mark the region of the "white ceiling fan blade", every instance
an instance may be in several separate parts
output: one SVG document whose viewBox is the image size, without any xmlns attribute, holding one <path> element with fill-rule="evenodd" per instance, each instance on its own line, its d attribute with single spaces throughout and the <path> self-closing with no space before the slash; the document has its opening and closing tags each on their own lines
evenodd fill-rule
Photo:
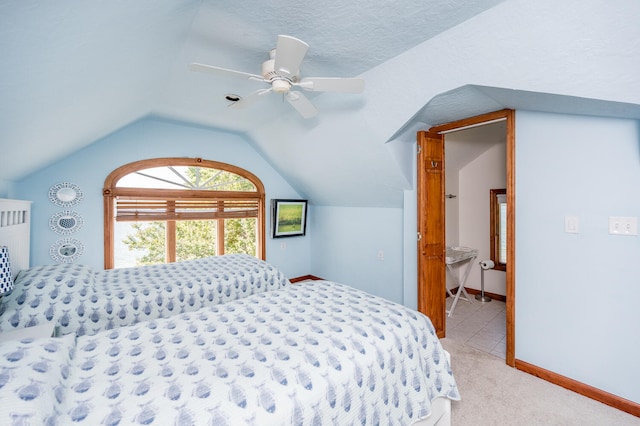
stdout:
<svg viewBox="0 0 640 426">
<path fill-rule="evenodd" d="M 311 118 L 318 114 L 318 110 L 301 92 L 291 91 L 286 96 L 287 101 L 305 118 Z"/>
<path fill-rule="evenodd" d="M 354 93 L 361 93 L 364 89 L 365 84 L 363 79 L 357 78 L 334 78 L 313 77 L 309 78 L 303 78 L 300 83 L 293 83 L 296 85 L 301 87 L 306 90 L 312 91 L 329 92 Z"/>
<path fill-rule="evenodd" d="M 188 66 L 190 70 L 195 71 L 228 76 L 238 78 L 259 80 L 262 81 L 263 77 L 259 75 L 224 68 L 215 66 L 198 63 L 192 63 Z"/>
<path fill-rule="evenodd" d="M 230 108 L 237 109 L 242 109 L 247 107 L 251 105 L 257 101 L 261 96 L 267 94 L 273 90 L 269 88 L 267 89 L 262 89 L 255 91 L 235 102 L 229 105 Z"/>
<path fill-rule="evenodd" d="M 299 72 L 301 64 L 309 47 L 308 44 L 294 37 L 283 35 L 279 35 L 276 50 L 274 66 L 275 71 L 281 75 L 289 78 L 295 76 Z"/>
</svg>

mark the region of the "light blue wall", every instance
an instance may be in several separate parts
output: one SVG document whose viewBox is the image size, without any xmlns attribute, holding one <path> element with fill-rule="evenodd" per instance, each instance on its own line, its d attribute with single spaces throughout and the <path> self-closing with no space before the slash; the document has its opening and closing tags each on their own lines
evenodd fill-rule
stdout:
<svg viewBox="0 0 640 426">
<path fill-rule="evenodd" d="M 13 183 L 9 181 L 0 179 L 0 198 L 12 198 L 11 194 L 13 185 Z"/>
<path fill-rule="evenodd" d="M 404 305 L 417 310 L 418 302 L 418 284 L 417 265 L 418 245 L 417 234 L 418 230 L 417 205 L 417 191 L 413 190 L 407 190 L 404 195 L 403 230 L 403 250 L 404 254 L 403 267 L 403 299 Z M 414 187 L 415 185 L 415 166 L 414 168 Z"/>
<path fill-rule="evenodd" d="M 31 260 L 32 265 L 54 263 L 49 255 L 49 247 L 61 237 L 49 229 L 49 217 L 62 209 L 48 201 L 48 189 L 58 182 L 71 182 L 77 184 L 84 193 L 84 200 L 72 210 L 78 212 L 84 219 L 84 227 L 71 236 L 84 244 L 85 252 L 78 262 L 97 268 L 103 268 L 103 206 L 102 189 L 106 176 L 117 167 L 138 160 L 157 157 L 198 157 L 232 164 L 248 170 L 258 176 L 265 186 L 267 202 L 272 198 L 302 198 L 299 194 L 257 153 L 246 139 L 237 134 L 182 124 L 156 118 L 146 118 L 127 126 L 56 163 L 16 183 L 14 198 L 33 200 Z M 287 250 L 281 250 L 279 242 L 269 237 L 270 212 L 267 216 L 267 260 L 279 267 L 290 277 L 308 274 L 309 267 L 310 236 L 287 238 Z"/>
<path fill-rule="evenodd" d="M 311 273 L 325 279 L 341 282 L 399 303 L 403 302 L 403 209 L 312 206 L 310 210 L 310 223 L 312 237 L 311 260 Z M 382 250 L 385 259 L 380 260 L 377 255 Z"/>
<path fill-rule="evenodd" d="M 640 216 L 640 125 L 635 121 L 517 111 L 516 122 L 516 340 L 516 358 L 636 402 L 640 402 L 640 370 L 637 363 L 640 358 L 640 342 L 636 336 L 640 317 L 638 302 L 640 298 L 640 238 L 608 235 L 608 216 Z M 580 233 L 564 233 L 564 215 L 578 216 Z"/>
</svg>

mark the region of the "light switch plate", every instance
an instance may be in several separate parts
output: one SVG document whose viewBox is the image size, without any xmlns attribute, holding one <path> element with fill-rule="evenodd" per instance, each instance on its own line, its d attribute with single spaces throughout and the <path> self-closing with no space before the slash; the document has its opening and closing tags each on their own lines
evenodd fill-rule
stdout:
<svg viewBox="0 0 640 426">
<path fill-rule="evenodd" d="M 579 218 L 576 216 L 565 216 L 565 232 L 568 233 L 579 233 Z"/>
<path fill-rule="evenodd" d="M 637 217 L 609 217 L 609 234 L 615 235 L 630 236 L 638 236 L 638 230 Z"/>
</svg>

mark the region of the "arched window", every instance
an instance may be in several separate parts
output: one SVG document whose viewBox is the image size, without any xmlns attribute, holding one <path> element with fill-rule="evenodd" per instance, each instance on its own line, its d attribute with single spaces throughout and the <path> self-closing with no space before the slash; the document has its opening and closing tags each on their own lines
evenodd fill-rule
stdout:
<svg viewBox="0 0 640 426">
<path fill-rule="evenodd" d="M 156 158 L 129 163 L 116 169 L 106 178 L 103 191 L 104 203 L 104 229 L 105 241 L 104 265 L 106 269 L 147 264 L 179 261 L 227 253 L 247 253 L 265 260 L 265 197 L 263 184 L 255 175 L 241 168 L 228 164 L 196 158 Z"/>
</svg>

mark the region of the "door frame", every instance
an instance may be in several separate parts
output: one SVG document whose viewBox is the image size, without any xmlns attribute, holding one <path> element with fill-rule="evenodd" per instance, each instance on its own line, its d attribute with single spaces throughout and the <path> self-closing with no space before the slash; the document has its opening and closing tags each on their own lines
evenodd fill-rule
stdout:
<svg viewBox="0 0 640 426">
<path fill-rule="evenodd" d="M 507 257 L 508 261 L 506 271 L 506 364 L 515 368 L 515 239 L 515 111 L 510 109 L 501 110 L 431 127 L 427 132 L 441 134 L 446 138 L 446 133 L 453 131 L 487 124 L 498 121 L 506 121 L 506 185 L 507 207 Z M 418 294 L 432 293 L 431 289 L 447 284 L 443 282 L 437 283 L 430 280 L 418 280 Z M 418 277 L 434 275 L 422 270 L 422 264 L 429 268 L 428 263 L 418 261 Z M 443 318 L 436 318 L 434 323 L 441 324 L 446 324 L 445 312 L 440 313 L 438 309 L 438 315 Z M 422 198 L 424 189 L 418 180 L 417 189 L 418 199 Z M 418 232 L 422 232 L 425 227 L 420 218 L 420 212 L 418 212 Z M 437 266 L 445 273 L 444 252 L 442 264 Z M 436 328 L 438 335 L 445 336 L 445 330 Z M 443 225 L 441 231 L 444 237 L 445 230 Z M 421 256 L 420 250 L 417 257 Z M 444 206 L 444 199 L 441 200 Z"/>
</svg>

